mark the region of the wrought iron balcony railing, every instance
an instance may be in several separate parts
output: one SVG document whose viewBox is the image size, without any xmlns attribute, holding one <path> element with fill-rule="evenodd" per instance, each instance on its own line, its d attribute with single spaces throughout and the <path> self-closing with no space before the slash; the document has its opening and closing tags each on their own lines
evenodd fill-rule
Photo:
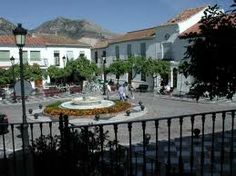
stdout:
<svg viewBox="0 0 236 176">
<path fill-rule="evenodd" d="M 236 138 L 234 126 L 235 110 L 228 110 L 226 111 L 211 112 L 178 116 L 138 120 L 114 123 L 108 123 L 104 124 L 100 123 L 85 125 L 73 125 L 69 123 L 67 118 L 54 122 L 28 123 L 28 132 L 29 136 L 24 136 L 22 132 L 24 127 L 22 124 L 10 124 L 8 127 L 9 132 L 1 134 L 0 149 L 0 175 L 83 175 L 190 175 L 236 175 L 236 170 L 234 166 L 236 163 Z M 24 145 L 25 137 L 29 138 L 29 145 Z M 6 124 L 1 124 L 0 129 L 6 128 Z"/>
</svg>

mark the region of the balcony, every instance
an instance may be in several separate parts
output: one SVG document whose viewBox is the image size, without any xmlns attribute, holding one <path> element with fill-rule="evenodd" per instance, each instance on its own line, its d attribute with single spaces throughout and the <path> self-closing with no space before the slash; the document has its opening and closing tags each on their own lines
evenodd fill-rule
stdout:
<svg viewBox="0 0 236 176">
<path fill-rule="evenodd" d="M 28 123 L 28 137 L 22 135 L 23 125 L 18 123 L 10 124 L 9 129 L 9 133 L 1 135 L 0 146 L 0 175 L 7 175 L 11 176 L 20 175 L 122 175 L 167 175 L 171 176 L 178 175 L 236 175 L 236 170 L 234 166 L 236 163 L 236 132 L 234 128 L 235 110 L 222 111 L 167 117 L 153 119 L 129 121 L 124 122 L 76 126 L 68 123 L 66 116 L 61 116 L 59 121 L 52 122 Z M 29 138 L 29 147 L 24 142 L 24 137 Z"/>
</svg>

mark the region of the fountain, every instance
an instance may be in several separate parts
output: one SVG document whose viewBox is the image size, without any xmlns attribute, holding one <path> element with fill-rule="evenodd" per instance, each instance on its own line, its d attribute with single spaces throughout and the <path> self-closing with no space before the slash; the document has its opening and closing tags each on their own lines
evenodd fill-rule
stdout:
<svg viewBox="0 0 236 176">
<path fill-rule="evenodd" d="M 114 105 L 114 102 L 109 100 L 104 100 L 100 97 L 92 96 L 81 96 L 83 97 L 78 97 L 74 98 L 70 101 L 65 102 L 61 104 L 61 108 L 70 109 L 91 109 L 102 108 L 106 108 L 111 106 Z"/>
</svg>

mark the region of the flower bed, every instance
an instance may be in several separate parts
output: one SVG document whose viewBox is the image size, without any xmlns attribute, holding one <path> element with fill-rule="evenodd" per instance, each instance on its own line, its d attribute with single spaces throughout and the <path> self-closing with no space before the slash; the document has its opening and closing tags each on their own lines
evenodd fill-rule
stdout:
<svg viewBox="0 0 236 176">
<path fill-rule="evenodd" d="M 125 111 L 131 107 L 131 105 L 129 102 L 119 101 L 118 100 L 113 102 L 115 103 L 113 106 L 105 108 L 89 109 L 66 109 L 60 108 L 60 106 L 62 102 L 60 101 L 57 102 L 49 105 L 45 107 L 44 112 L 44 114 L 48 115 L 52 117 L 58 117 L 61 113 L 65 115 L 77 117 L 85 116 L 89 116 L 99 114 L 107 114 L 118 113 L 124 111 Z"/>
</svg>

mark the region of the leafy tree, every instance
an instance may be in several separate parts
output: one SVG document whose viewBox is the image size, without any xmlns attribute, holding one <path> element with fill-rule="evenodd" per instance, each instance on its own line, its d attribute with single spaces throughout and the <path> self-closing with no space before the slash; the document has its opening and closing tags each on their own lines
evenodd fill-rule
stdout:
<svg viewBox="0 0 236 176">
<path fill-rule="evenodd" d="M 138 74 L 141 72 L 145 72 L 146 74 L 146 70 L 147 70 L 145 66 L 146 66 L 145 63 L 146 65 L 145 61 L 146 63 L 146 58 L 139 56 L 133 56 L 129 58 L 128 58 L 127 62 L 128 66 L 127 71 L 129 74 L 129 78 L 128 83 L 131 84 L 131 82 L 137 75 Z"/>
<path fill-rule="evenodd" d="M 27 63 L 23 65 L 24 75 L 24 79 L 29 81 L 33 81 L 42 79 L 43 73 L 42 69 L 39 68 L 41 67 L 37 64 L 33 64 L 32 66 Z M 0 84 L 3 85 L 9 84 L 13 83 L 13 68 L 12 66 L 8 69 L 0 69 L 1 78 L 0 79 Z M 20 66 L 18 65 L 14 65 L 14 71 L 15 79 L 16 81 L 20 79 Z"/>
<path fill-rule="evenodd" d="M 48 67 L 47 72 L 47 73 L 51 79 L 52 82 L 58 82 L 58 79 L 62 84 L 62 81 L 65 77 L 65 73 L 63 68 L 58 68 L 58 67 L 53 65 L 53 66 Z"/>
<path fill-rule="evenodd" d="M 75 70 L 79 75 L 79 76 L 83 77 L 87 80 L 91 80 L 92 79 L 94 75 L 97 71 L 98 70 L 96 64 L 92 62 L 91 62 L 85 57 L 81 57 L 77 59 L 76 59 L 73 64 L 74 64 L 74 67 L 73 67 Z"/>
<path fill-rule="evenodd" d="M 204 13 L 204 17 L 201 19 L 199 28 L 201 33 L 191 33 L 186 35 L 185 38 L 190 38 L 189 42 L 190 44 L 187 48 L 185 55 L 186 60 L 180 67 L 185 76 L 192 75 L 195 79 L 194 87 L 201 87 L 201 94 L 206 91 L 210 92 L 210 97 L 212 98 L 217 95 L 218 96 L 227 96 L 228 98 L 232 98 L 232 96 L 235 92 L 236 78 L 236 68 L 235 59 L 236 55 L 235 51 L 236 47 L 236 41 L 235 14 L 226 15 L 220 11 L 218 5 L 208 8 Z"/>
<path fill-rule="evenodd" d="M 28 64 L 25 64 L 24 67 L 24 76 L 26 80 L 34 81 L 37 80 L 41 80 L 43 75 L 43 72 L 41 68 L 40 70 L 40 66 L 37 64 L 33 64 L 32 66 Z"/>
<path fill-rule="evenodd" d="M 155 76 L 160 75 L 161 77 L 165 77 L 164 76 L 169 74 L 170 72 L 170 62 L 163 60 L 159 60 L 158 58 L 158 60 L 149 58 L 146 62 L 145 67 L 145 72 L 149 75 L 153 75 Z"/>
<path fill-rule="evenodd" d="M 128 79 L 128 83 L 131 84 L 132 80 L 141 72 L 142 72 L 147 75 L 156 76 L 159 74 L 160 76 L 168 75 L 170 71 L 170 63 L 166 61 L 149 58 L 148 59 L 140 56 L 133 56 L 131 57 L 130 57 L 126 60 L 118 60 L 112 63 L 109 68 L 109 72 L 114 74 L 117 76 L 118 82 L 120 77 L 120 76 L 126 74 L 124 73 L 128 73 L 129 74 Z"/>
<path fill-rule="evenodd" d="M 0 68 L 0 73 L 1 77 L 0 78 L 0 84 L 1 86 L 5 86 L 5 85 L 10 83 L 10 80 L 12 76 L 10 78 L 9 72 L 6 70 L 2 68 Z"/>
<path fill-rule="evenodd" d="M 119 60 L 115 61 L 111 64 L 107 70 L 107 72 L 111 73 L 115 75 L 116 75 L 117 81 L 118 84 L 119 82 L 120 76 L 125 75 L 123 74 L 127 73 L 128 67 L 127 62 L 124 60 Z"/>
<path fill-rule="evenodd" d="M 232 8 L 231 12 L 234 13 L 236 12 L 236 0 L 234 0 L 233 4 L 230 6 Z"/>
</svg>

